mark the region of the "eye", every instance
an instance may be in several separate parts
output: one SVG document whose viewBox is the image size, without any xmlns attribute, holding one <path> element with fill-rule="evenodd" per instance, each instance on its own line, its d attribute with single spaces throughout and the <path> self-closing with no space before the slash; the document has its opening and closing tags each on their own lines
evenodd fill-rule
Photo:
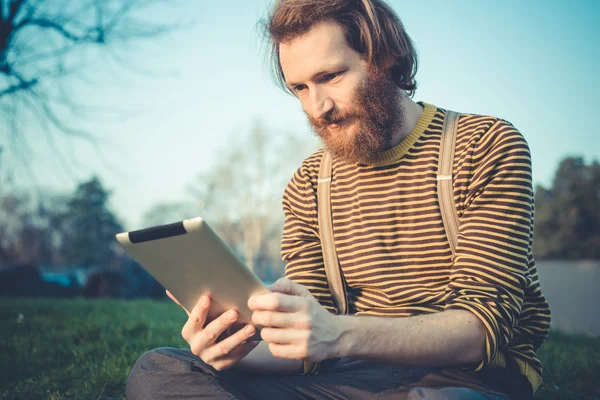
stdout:
<svg viewBox="0 0 600 400">
<path fill-rule="evenodd" d="M 293 88 L 293 90 L 294 92 L 299 93 L 303 91 L 307 88 L 306 85 L 298 85 Z"/>
<path fill-rule="evenodd" d="M 324 80 L 326 81 L 330 81 L 338 77 L 341 73 L 339 72 L 334 72 L 336 73 L 331 73 L 324 76 Z"/>
</svg>

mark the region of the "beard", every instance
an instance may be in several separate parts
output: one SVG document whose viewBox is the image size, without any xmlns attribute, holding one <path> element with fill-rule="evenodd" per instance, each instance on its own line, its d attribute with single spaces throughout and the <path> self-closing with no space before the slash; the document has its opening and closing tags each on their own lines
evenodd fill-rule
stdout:
<svg viewBox="0 0 600 400">
<path fill-rule="evenodd" d="M 402 128 L 404 120 L 404 111 L 401 100 L 401 91 L 386 74 L 377 69 L 371 68 L 365 79 L 356 90 L 353 100 L 354 107 L 344 110 L 334 109 L 321 118 L 317 119 L 307 115 L 313 132 L 322 139 L 325 147 L 334 157 L 339 158 L 349 163 L 366 163 L 375 159 L 377 155 L 391 147 L 394 134 Z M 329 124 L 338 124 L 338 128 L 330 128 Z"/>
</svg>

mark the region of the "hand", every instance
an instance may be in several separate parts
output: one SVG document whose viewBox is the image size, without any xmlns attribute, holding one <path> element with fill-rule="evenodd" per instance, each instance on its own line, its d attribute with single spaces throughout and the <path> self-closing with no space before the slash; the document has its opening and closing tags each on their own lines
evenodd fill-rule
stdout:
<svg viewBox="0 0 600 400">
<path fill-rule="evenodd" d="M 261 336 L 269 345 L 269 349 L 274 356 L 282 358 L 296 359 L 315 362 L 339 356 L 342 331 L 335 316 L 322 307 L 306 288 L 287 279 L 282 278 L 270 286 L 271 293 L 252 296 L 248 302 L 249 308 L 253 311 L 252 320 L 253 324 L 265 326 L 261 331 Z"/>
<path fill-rule="evenodd" d="M 182 336 L 190 346 L 191 352 L 218 371 L 228 369 L 248 354 L 260 342 L 246 342 L 255 332 L 255 326 L 249 325 L 218 342 L 218 338 L 236 322 L 238 315 L 235 310 L 230 310 L 222 314 L 203 328 L 210 308 L 211 300 L 209 296 L 202 296 L 190 313 L 167 289 L 166 294 L 187 312 L 188 319 L 182 330 Z"/>
</svg>

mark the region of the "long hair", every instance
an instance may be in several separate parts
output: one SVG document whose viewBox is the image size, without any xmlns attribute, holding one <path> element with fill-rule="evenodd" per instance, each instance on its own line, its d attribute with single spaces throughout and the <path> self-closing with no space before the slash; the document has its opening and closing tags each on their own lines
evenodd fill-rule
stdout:
<svg viewBox="0 0 600 400">
<path fill-rule="evenodd" d="M 417 70 L 417 54 L 413 42 L 406 32 L 400 19 L 390 6 L 382 0 L 276 0 L 267 20 L 261 21 L 263 33 L 269 44 L 269 54 L 272 71 L 278 85 L 288 91 L 280 61 L 279 45 L 289 41 L 309 31 L 312 26 L 322 21 L 335 21 L 342 26 L 348 45 L 361 55 L 362 59 L 381 70 L 389 72 L 395 85 L 404 90 L 412 97 L 417 87 L 415 77 Z"/>
</svg>

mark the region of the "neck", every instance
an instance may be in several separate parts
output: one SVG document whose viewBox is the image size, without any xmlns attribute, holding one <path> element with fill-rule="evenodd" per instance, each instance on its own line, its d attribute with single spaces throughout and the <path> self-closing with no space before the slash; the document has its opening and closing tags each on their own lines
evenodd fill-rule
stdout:
<svg viewBox="0 0 600 400">
<path fill-rule="evenodd" d="M 403 92 L 401 96 L 402 107 L 400 108 L 404 110 L 403 123 L 399 131 L 394 134 L 389 148 L 393 148 L 405 139 L 415 127 L 423 111 L 423 107 L 415 102 L 407 95 Z"/>
</svg>

